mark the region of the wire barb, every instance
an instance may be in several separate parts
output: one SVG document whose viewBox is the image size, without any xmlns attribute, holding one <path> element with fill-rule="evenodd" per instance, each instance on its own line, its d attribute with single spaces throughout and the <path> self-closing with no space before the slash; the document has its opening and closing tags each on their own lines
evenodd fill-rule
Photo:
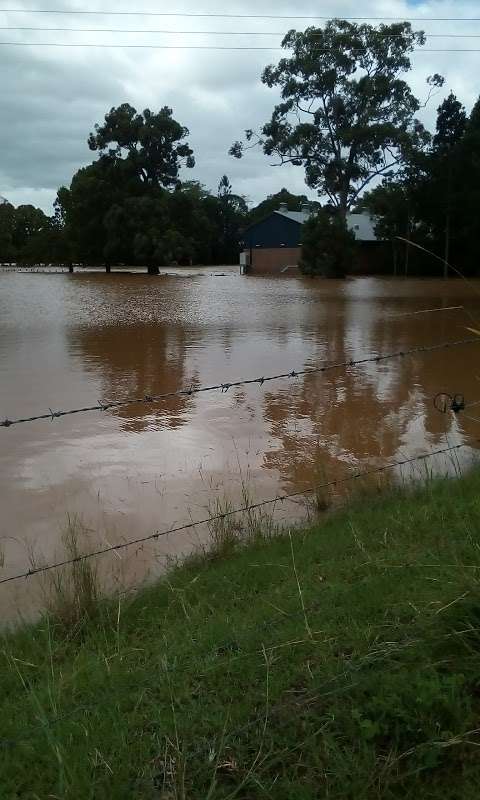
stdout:
<svg viewBox="0 0 480 800">
<path fill-rule="evenodd" d="M 436 456 L 459 450 L 468 446 L 465 442 L 452 446 L 398 461 L 368 470 L 364 470 L 340 479 L 335 479 L 319 484 L 313 485 L 304 489 L 240 507 L 166 530 L 162 532 L 157 531 L 152 534 L 133 540 L 129 540 L 88 553 L 41 567 L 30 569 L 19 574 L 0 579 L 0 585 L 28 578 L 32 576 L 61 568 L 114 552 L 177 533 L 189 531 L 200 525 L 208 525 L 216 521 L 223 521 L 238 514 L 245 513 L 270 505 L 308 495 L 321 489 L 331 488 L 342 484 L 397 468 Z"/>
<path fill-rule="evenodd" d="M 84 413 L 96 411 L 103 411 L 113 408 L 119 408 L 142 403 L 151 403 L 178 396 L 191 395 L 219 390 L 224 394 L 233 386 L 237 387 L 257 383 L 261 385 L 267 382 L 290 379 L 338 370 L 371 363 L 379 363 L 409 355 L 424 354 L 450 348 L 472 344 L 480 345 L 480 337 L 474 337 L 451 342 L 445 342 L 433 345 L 415 347 L 408 350 L 368 356 L 357 360 L 348 360 L 300 370 L 295 370 L 266 377 L 264 376 L 251 379 L 244 379 L 207 386 L 185 388 L 152 396 L 143 395 L 142 397 L 121 399 L 86 407 L 64 410 L 47 414 L 40 414 L 12 420 L 8 418 L 0 423 L 0 427 L 8 428 L 14 425 Z"/>
</svg>

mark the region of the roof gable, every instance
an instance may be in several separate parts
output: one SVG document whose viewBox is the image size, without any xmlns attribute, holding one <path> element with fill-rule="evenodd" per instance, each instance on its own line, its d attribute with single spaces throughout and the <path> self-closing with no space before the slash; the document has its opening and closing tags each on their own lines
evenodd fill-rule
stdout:
<svg viewBox="0 0 480 800">
<path fill-rule="evenodd" d="M 298 224 L 304 224 L 309 218 L 312 214 L 301 211 L 285 211 L 275 210 L 273 213 L 284 217 Z"/>
<path fill-rule="evenodd" d="M 355 213 L 351 212 L 346 215 L 347 226 L 353 233 L 357 241 L 368 242 L 373 242 L 378 241 L 375 231 L 376 219 L 367 212 Z M 268 220 L 278 220 L 279 217 L 292 223 L 296 226 L 302 226 L 312 215 L 312 213 L 301 211 L 286 211 L 274 210 L 261 219 L 244 229 L 244 235 L 262 225 Z"/>
</svg>

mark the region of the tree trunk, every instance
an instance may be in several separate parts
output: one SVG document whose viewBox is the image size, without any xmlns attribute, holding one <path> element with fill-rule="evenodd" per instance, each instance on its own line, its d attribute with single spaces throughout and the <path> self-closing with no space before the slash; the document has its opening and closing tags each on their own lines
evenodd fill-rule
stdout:
<svg viewBox="0 0 480 800">
<path fill-rule="evenodd" d="M 347 216 L 348 212 L 347 198 L 346 196 L 341 198 L 340 203 L 338 207 L 338 215 L 343 221 L 346 227 Z"/>
</svg>

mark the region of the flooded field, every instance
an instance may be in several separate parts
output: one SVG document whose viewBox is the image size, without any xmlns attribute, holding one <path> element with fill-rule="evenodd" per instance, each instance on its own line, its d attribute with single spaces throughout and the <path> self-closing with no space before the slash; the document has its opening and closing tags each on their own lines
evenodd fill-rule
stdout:
<svg viewBox="0 0 480 800">
<path fill-rule="evenodd" d="M 83 550 L 102 548 L 205 517 L 216 501 L 227 496 L 236 504 L 242 501 L 242 479 L 256 501 L 306 487 L 321 474 L 326 480 L 464 441 L 470 446 L 457 452 L 462 466 L 471 460 L 480 440 L 480 407 L 456 416 L 435 411 L 432 398 L 439 392 L 463 393 L 469 403 L 480 400 L 480 346 L 466 346 L 265 384 L 170 398 L 153 405 L 139 404 L 0 429 L 0 578 L 64 555 L 62 536 L 69 518 L 80 526 Z M 14 418 L 128 397 L 138 397 L 300 369 L 468 337 L 467 327 L 480 318 L 480 300 L 462 281 L 359 279 L 337 282 L 238 276 L 236 268 L 204 268 L 156 277 L 139 274 L 0 274 L 0 417 Z M 206 537 L 205 529 L 200 528 L 139 548 L 129 548 L 99 559 L 99 570 L 125 587 L 163 570 L 166 556 L 186 553 Z M 31 615 L 42 603 L 46 580 L 37 578 L 0 586 L 0 611 L 3 621 Z M 279 506 L 278 518 L 297 519 L 306 513 L 299 502 Z M 452 459 L 436 458 L 428 465 L 440 472 L 453 469 Z M 460 306 L 464 307 L 426 314 L 412 312 Z"/>
</svg>

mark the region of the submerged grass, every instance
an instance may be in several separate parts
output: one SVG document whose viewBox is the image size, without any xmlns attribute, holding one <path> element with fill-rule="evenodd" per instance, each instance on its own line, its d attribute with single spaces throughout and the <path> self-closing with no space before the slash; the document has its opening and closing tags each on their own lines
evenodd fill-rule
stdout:
<svg viewBox="0 0 480 800">
<path fill-rule="evenodd" d="M 458 480 L 432 481 L 422 488 L 369 493 L 302 531 L 264 537 L 220 529 L 214 559 L 193 559 L 169 573 L 167 578 L 130 598 L 95 602 L 96 613 L 69 626 L 55 609 L 38 624 L 3 636 L 0 678 L 0 796 L 6 800 L 46 798 L 112 800 L 279 798 L 283 800 L 403 798 L 477 799 L 480 774 L 480 474 L 478 470 Z M 250 529 L 259 533 L 257 518 Z"/>
<path fill-rule="evenodd" d="M 94 619 L 99 610 L 100 590 L 95 561 L 91 560 L 74 561 L 71 565 L 60 568 L 48 575 L 43 585 L 46 605 L 50 617 L 54 619 L 57 625 L 61 625 L 70 632 Z M 73 560 L 78 558 L 82 553 L 81 543 L 87 531 L 79 517 L 75 515 L 67 517 L 67 524 L 61 538 L 66 558 Z"/>
</svg>

